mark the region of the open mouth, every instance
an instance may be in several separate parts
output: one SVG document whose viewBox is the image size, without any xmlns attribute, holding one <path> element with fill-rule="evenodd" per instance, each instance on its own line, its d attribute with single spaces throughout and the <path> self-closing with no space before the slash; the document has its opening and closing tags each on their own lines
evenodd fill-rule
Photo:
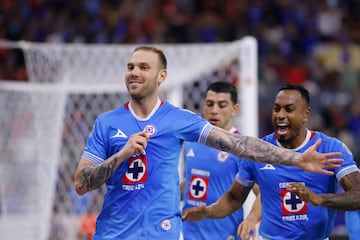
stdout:
<svg viewBox="0 0 360 240">
<path fill-rule="evenodd" d="M 209 119 L 209 122 L 213 125 L 217 125 L 219 122 L 219 120 L 213 119 Z"/>
<path fill-rule="evenodd" d="M 284 135 L 288 133 L 289 129 L 288 125 L 278 125 L 277 128 L 277 134 L 280 135 Z"/>
</svg>

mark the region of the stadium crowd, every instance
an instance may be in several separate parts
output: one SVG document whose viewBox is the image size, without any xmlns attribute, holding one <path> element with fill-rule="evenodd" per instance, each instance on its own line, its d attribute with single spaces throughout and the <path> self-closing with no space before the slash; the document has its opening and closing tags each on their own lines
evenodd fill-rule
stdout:
<svg viewBox="0 0 360 240">
<path fill-rule="evenodd" d="M 310 128 L 319 130 L 343 140 L 353 152 L 356 160 L 360 158 L 360 149 L 355 147 L 360 146 L 360 1 L 356 0 L 294 0 L 290 1 L 274 0 L 127 0 L 1 0 L 0 5 L 0 39 L 15 41 L 21 40 L 40 42 L 83 43 L 158 43 L 228 42 L 236 40 L 248 35 L 257 37 L 259 49 L 259 79 L 260 137 L 272 131 L 269 111 L 276 89 L 284 83 L 304 84 L 310 91 L 314 100 L 311 105 L 314 110 Z M 23 81 L 27 79 L 23 56 L 18 52 L 12 54 L 0 48 L 0 79 Z"/>
</svg>

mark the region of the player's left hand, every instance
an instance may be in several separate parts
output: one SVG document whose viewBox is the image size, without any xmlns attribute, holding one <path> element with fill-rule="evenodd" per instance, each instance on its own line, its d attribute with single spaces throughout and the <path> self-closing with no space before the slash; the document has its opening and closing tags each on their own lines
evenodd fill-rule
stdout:
<svg viewBox="0 0 360 240">
<path fill-rule="evenodd" d="M 320 153 L 315 150 L 321 145 L 322 139 L 319 139 L 315 144 L 308 148 L 305 152 L 301 154 L 302 158 L 303 159 L 298 162 L 298 166 L 303 169 L 310 172 L 319 173 L 327 175 L 332 175 L 335 173 L 332 171 L 324 169 L 326 168 L 335 169 L 340 168 L 340 166 L 344 161 L 344 160 L 340 158 L 335 158 L 342 155 L 342 153 L 340 152 Z"/>
</svg>

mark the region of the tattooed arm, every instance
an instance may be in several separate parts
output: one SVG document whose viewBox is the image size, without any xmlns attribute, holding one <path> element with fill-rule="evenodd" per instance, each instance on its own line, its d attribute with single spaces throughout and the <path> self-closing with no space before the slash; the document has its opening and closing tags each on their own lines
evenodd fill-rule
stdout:
<svg viewBox="0 0 360 240">
<path fill-rule="evenodd" d="M 334 157 L 341 156 L 340 152 L 323 153 L 323 154 L 316 152 L 316 148 L 321 144 L 321 140 L 319 140 L 306 151 L 303 153 L 299 153 L 289 150 L 277 147 L 260 139 L 254 137 L 232 134 L 220 128 L 214 127 L 207 137 L 205 144 L 212 147 L 225 151 L 230 152 L 240 157 L 258 162 L 282 165 L 295 166 L 299 167 L 307 171 L 312 172 L 320 173 L 328 175 L 333 175 L 333 172 L 322 168 L 340 168 L 339 164 L 343 162 L 343 159 L 339 159 Z"/>
<path fill-rule="evenodd" d="M 80 196 L 99 187 L 106 182 L 124 160 L 133 155 L 136 154 L 142 153 L 146 147 L 149 136 L 145 132 L 141 132 L 132 135 L 129 139 L 125 146 L 118 152 L 110 157 L 100 164 L 95 164 L 84 158 L 81 158 L 75 173 L 75 177 L 74 186 L 76 191 Z"/>
<path fill-rule="evenodd" d="M 308 188 L 301 184 L 297 183 L 290 184 L 287 188 L 289 191 L 299 196 L 303 201 L 307 201 L 316 206 L 322 206 L 336 210 L 344 211 L 353 210 L 360 210 L 360 171 L 355 171 L 344 176 L 340 181 L 341 185 L 345 191 L 345 192 L 337 194 L 332 194 L 328 193 L 324 194 L 319 194 L 315 193 Z"/>
</svg>

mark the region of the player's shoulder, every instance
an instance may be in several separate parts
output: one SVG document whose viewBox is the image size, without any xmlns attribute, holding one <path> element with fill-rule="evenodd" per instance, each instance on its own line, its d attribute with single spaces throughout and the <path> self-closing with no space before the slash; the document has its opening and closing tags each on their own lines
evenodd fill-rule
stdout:
<svg viewBox="0 0 360 240">
<path fill-rule="evenodd" d="M 322 144 L 321 142 L 320 149 L 322 146 L 326 146 L 334 151 L 344 151 L 352 155 L 352 153 L 351 151 L 345 143 L 341 140 L 335 137 L 327 135 L 326 133 L 317 131 L 312 131 L 315 137 L 314 136 L 314 141 L 315 141 L 320 138 L 322 139 Z"/>
<path fill-rule="evenodd" d="M 181 113 L 185 113 L 196 114 L 198 114 L 188 109 L 176 106 L 166 101 L 162 104 L 163 109 L 175 111 Z"/>
<path fill-rule="evenodd" d="M 322 144 L 343 144 L 342 141 L 335 137 L 327 135 L 326 133 L 318 131 L 313 131 L 312 129 L 311 134 L 311 139 L 312 139 L 316 141 L 321 138 L 322 140 Z"/>
</svg>

